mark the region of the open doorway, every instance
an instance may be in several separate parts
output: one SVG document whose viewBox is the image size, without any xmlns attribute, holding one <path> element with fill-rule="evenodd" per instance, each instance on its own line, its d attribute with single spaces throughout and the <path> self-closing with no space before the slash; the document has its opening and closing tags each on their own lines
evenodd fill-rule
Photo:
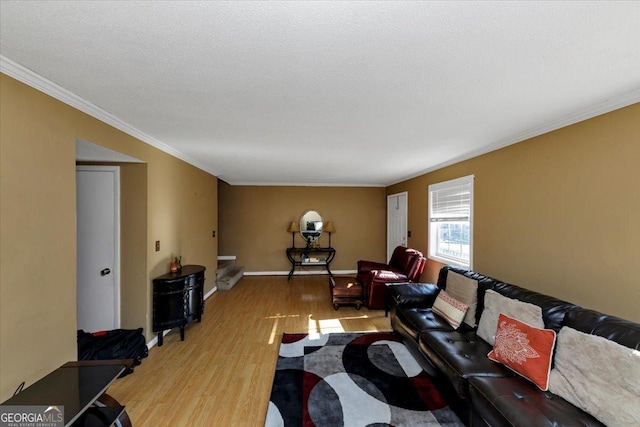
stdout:
<svg viewBox="0 0 640 427">
<path fill-rule="evenodd" d="M 120 251 L 119 259 L 112 268 L 106 265 L 90 268 L 84 258 L 85 252 L 94 249 L 85 250 L 78 244 L 78 269 L 85 268 L 97 271 L 97 275 L 102 278 L 119 274 L 119 302 L 114 301 L 113 312 L 117 321 L 111 326 L 89 326 L 78 316 L 78 328 L 87 331 L 120 328 L 131 329 L 144 327 L 146 333 L 149 328 L 148 322 L 150 306 L 148 295 L 149 288 L 147 268 L 147 164 L 140 160 L 92 143 L 78 139 L 76 143 L 76 167 L 83 167 L 118 168 L 120 188 L 119 195 L 119 244 L 114 244 L 116 249 Z M 77 288 L 76 305 L 82 305 L 82 290 Z M 81 286 L 81 274 L 78 274 L 77 285 Z M 78 240 L 83 230 L 78 226 Z M 105 268 L 110 268 L 110 273 L 105 272 Z M 82 203 L 78 198 L 78 206 Z M 101 210 L 111 210 L 109 207 Z"/>
</svg>

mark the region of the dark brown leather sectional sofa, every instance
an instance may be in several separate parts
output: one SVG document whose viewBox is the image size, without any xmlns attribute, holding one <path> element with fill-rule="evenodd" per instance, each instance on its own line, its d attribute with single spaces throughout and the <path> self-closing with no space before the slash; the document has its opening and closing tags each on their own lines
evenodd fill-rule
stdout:
<svg viewBox="0 0 640 427">
<path fill-rule="evenodd" d="M 550 392 L 541 391 L 536 386 L 486 357 L 492 347 L 476 335 L 476 330 L 464 324 L 456 331 L 445 321 L 430 310 L 438 293 L 446 287 L 448 272 L 453 271 L 478 281 L 478 307 L 475 320 L 479 321 L 484 305 L 484 295 L 487 289 L 491 289 L 507 297 L 541 306 L 545 328 L 559 331 L 562 326 L 568 326 L 578 331 L 603 337 L 629 348 L 640 350 L 640 324 L 580 307 L 574 304 L 516 286 L 467 270 L 451 266 L 441 268 L 437 284 L 406 283 L 389 287 L 389 303 L 392 329 L 400 335 L 413 353 L 436 372 L 454 400 L 454 406 L 468 425 L 479 426 L 604 426 L 596 418 Z"/>
</svg>

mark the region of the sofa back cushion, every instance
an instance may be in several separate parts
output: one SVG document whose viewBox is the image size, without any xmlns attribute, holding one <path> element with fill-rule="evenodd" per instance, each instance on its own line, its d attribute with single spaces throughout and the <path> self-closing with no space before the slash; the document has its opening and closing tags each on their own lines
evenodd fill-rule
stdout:
<svg viewBox="0 0 640 427">
<path fill-rule="evenodd" d="M 492 345 L 495 343 L 495 335 L 498 328 L 498 322 L 500 314 L 504 314 L 536 328 L 544 329 L 544 323 L 542 317 L 542 311 L 540 307 L 534 304 L 524 302 L 514 299 L 506 297 L 492 290 L 487 290 L 485 296 L 485 307 L 482 313 L 478 327 L 477 335 L 485 341 Z"/>
<path fill-rule="evenodd" d="M 478 295 L 476 315 L 476 320 L 479 322 L 484 306 L 485 290 L 491 289 L 509 298 L 537 305 L 541 307 L 544 324 L 546 329 L 552 329 L 557 332 L 560 330 L 565 314 L 569 311 L 579 307 L 577 305 L 546 295 L 520 287 L 516 285 L 505 283 L 497 279 L 482 275 L 476 272 L 459 267 L 447 265 L 443 267 L 440 271 L 437 285 L 442 289 L 446 289 L 446 283 L 447 277 L 450 271 L 456 272 L 472 279 L 477 280 L 478 284 Z"/>
<path fill-rule="evenodd" d="M 441 289 L 446 289 L 449 272 L 457 273 L 467 278 L 474 280 L 477 284 L 477 303 L 475 313 L 475 320 L 474 324 L 477 324 L 480 318 L 481 313 L 484 307 L 484 294 L 487 289 L 491 289 L 499 282 L 492 278 L 480 274 L 471 270 L 455 266 L 448 265 L 441 268 L 437 282 L 437 286 Z"/>
<path fill-rule="evenodd" d="M 574 304 L 543 294 L 514 285 L 503 283 L 497 283 L 493 290 L 507 297 L 537 305 L 541 307 L 545 328 L 554 330 L 558 332 L 562 326 L 565 315 L 569 311 L 578 307 Z"/>
<path fill-rule="evenodd" d="M 579 331 L 603 337 L 630 348 L 640 351 L 640 323 L 605 314 L 589 309 L 578 308 L 567 313 L 564 320 L 564 325 Z"/>
<path fill-rule="evenodd" d="M 468 308 L 464 317 L 463 322 L 472 327 L 476 327 L 476 316 L 478 292 L 478 284 L 476 280 L 467 277 L 456 272 L 450 272 L 447 277 L 446 292 L 455 299 L 465 304 Z"/>
<path fill-rule="evenodd" d="M 640 425 L 640 352 L 603 337 L 582 332 L 569 327 L 563 327 L 558 334 L 556 354 L 554 360 L 555 366 L 550 375 L 549 386 L 550 391 L 589 413 L 608 426 L 623 426 Z"/>
</svg>

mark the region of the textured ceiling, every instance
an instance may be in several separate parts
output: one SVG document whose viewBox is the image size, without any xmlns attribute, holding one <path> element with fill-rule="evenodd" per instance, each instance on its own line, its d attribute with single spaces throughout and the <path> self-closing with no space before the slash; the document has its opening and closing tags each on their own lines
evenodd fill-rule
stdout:
<svg viewBox="0 0 640 427">
<path fill-rule="evenodd" d="M 134 134 L 234 184 L 387 185 L 609 110 L 640 101 L 640 2 L 289 2 L 1 1 L 0 17 L 0 53 L 6 63 L 16 64 L 46 79 L 135 130 Z"/>
</svg>

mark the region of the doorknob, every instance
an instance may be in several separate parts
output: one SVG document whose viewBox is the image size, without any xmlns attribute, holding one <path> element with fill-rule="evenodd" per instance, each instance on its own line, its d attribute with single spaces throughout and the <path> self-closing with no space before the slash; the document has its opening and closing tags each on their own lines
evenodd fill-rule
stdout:
<svg viewBox="0 0 640 427">
<path fill-rule="evenodd" d="M 105 276 L 111 273 L 111 270 L 108 268 L 104 268 L 106 269 L 101 270 L 100 274 L 102 275 L 100 276 Z"/>
</svg>

